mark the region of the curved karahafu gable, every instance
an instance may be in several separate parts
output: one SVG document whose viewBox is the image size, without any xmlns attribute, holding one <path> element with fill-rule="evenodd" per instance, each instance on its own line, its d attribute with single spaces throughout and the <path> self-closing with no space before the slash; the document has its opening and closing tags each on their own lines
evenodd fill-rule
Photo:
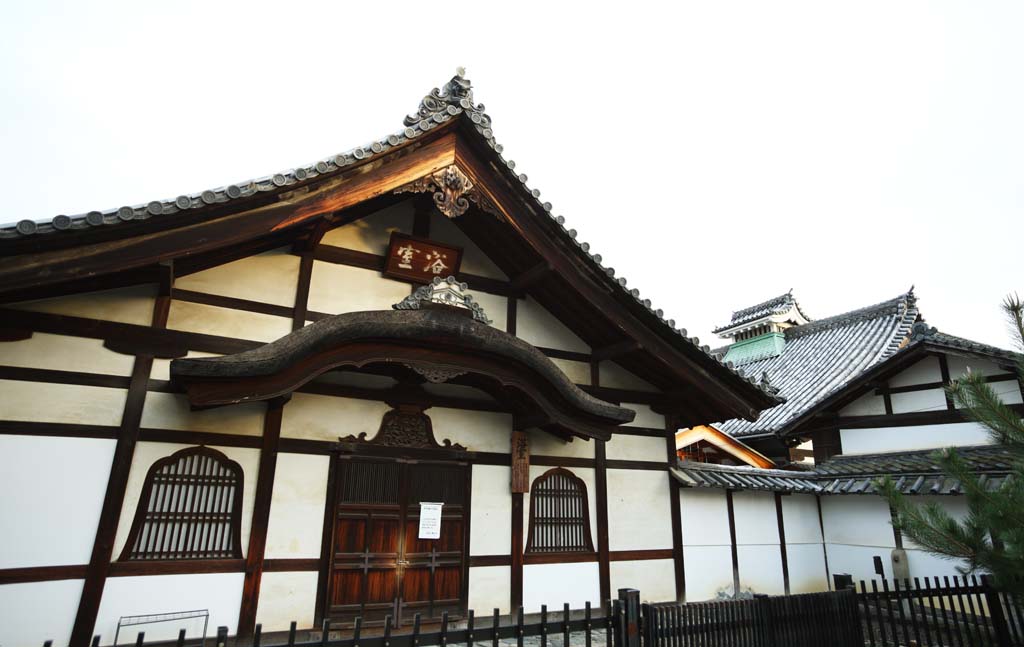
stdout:
<svg viewBox="0 0 1024 647">
<path fill-rule="evenodd" d="M 575 386 L 556 365 L 533 346 L 513 336 L 448 309 L 350 312 L 324 319 L 251 351 L 216 358 L 178 359 L 171 362 L 171 379 L 185 387 L 193 406 L 209 406 L 268 399 L 285 395 L 327 371 L 344 367 L 357 368 L 372 367 L 400 373 L 411 371 L 434 381 L 446 381 L 478 387 L 510 406 L 520 419 L 564 437 L 570 435 L 607 440 L 615 426 L 632 421 L 636 412 L 592 397 Z"/>
</svg>

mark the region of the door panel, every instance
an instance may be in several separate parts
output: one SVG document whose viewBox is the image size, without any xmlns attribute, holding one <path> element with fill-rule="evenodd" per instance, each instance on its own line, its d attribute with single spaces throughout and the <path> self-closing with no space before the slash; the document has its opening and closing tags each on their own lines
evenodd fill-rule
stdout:
<svg viewBox="0 0 1024 647">
<path fill-rule="evenodd" d="M 340 459 L 339 472 L 327 612 L 331 622 L 348 624 L 361 615 L 365 625 L 381 624 L 389 614 L 397 625 L 411 623 L 416 612 L 426 621 L 439 619 L 445 610 L 454 617 L 464 611 L 466 556 L 466 497 L 469 473 L 468 466 L 449 463 L 386 461 L 370 459 Z M 444 502 L 440 539 L 422 539 L 418 536 L 420 502 Z"/>
</svg>

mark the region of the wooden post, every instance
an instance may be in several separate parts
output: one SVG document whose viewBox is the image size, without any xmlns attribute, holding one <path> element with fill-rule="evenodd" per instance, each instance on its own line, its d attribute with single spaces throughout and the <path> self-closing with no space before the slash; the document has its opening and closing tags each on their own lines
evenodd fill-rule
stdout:
<svg viewBox="0 0 1024 647">
<path fill-rule="evenodd" d="M 521 608 L 523 597 L 523 570 L 524 560 L 523 527 L 524 495 L 520 493 L 512 493 L 511 508 L 511 573 L 510 590 L 511 594 L 510 609 Z"/>
<path fill-rule="evenodd" d="M 625 589 L 618 590 L 618 598 L 621 610 L 620 622 L 617 627 L 617 638 L 615 647 L 640 647 L 640 604 L 639 591 L 635 589 Z"/>
<path fill-rule="evenodd" d="M 738 553 L 733 499 L 733 490 L 729 489 L 726 492 L 727 512 L 730 536 L 733 581 L 734 587 L 734 596 L 738 596 L 740 589 L 740 582 L 738 562 Z"/>
<path fill-rule="evenodd" d="M 686 589 L 681 509 L 680 485 L 669 471 L 668 474 L 670 498 L 670 519 L 672 530 L 672 553 L 673 557 L 676 600 L 680 602 L 685 602 L 686 596 Z M 679 423 L 673 415 L 666 415 L 666 445 L 668 465 L 674 467 L 678 459 L 675 438 L 675 433 Z"/>
<path fill-rule="evenodd" d="M 599 576 L 599 591 L 601 600 L 608 600 L 611 596 L 610 581 L 610 561 L 608 519 L 608 499 L 606 445 L 605 441 L 595 440 L 595 469 L 597 532 L 597 541 Z"/>
<path fill-rule="evenodd" d="M 781 563 L 785 594 L 790 595 L 790 581 L 786 540 L 782 496 L 781 492 L 775 492 L 774 496 L 780 545 Z"/>
</svg>

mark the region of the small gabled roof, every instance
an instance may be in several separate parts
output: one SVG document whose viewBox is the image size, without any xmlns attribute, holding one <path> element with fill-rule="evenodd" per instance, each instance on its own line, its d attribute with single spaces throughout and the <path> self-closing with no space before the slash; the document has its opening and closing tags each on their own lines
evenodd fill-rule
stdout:
<svg viewBox="0 0 1024 647">
<path fill-rule="evenodd" d="M 729 323 L 719 327 L 712 331 L 715 334 L 727 333 L 743 326 L 768 317 L 783 315 L 792 313 L 796 319 L 795 323 L 805 323 L 813 320 L 804 314 L 790 288 L 788 292 L 758 304 L 733 312 Z"/>
<path fill-rule="evenodd" d="M 446 84 L 421 99 L 417 112 L 405 118 L 403 130 L 319 161 L 258 179 L 165 200 L 72 216 L 58 216 L 46 224 L 24 219 L 12 227 L 0 227 L 0 302 L 39 298 L 34 291 L 66 284 L 78 291 L 95 290 L 97 280 L 105 276 L 143 275 L 142 270 L 172 259 L 187 271 L 232 249 L 269 249 L 312 234 L 326 219 L 374 199 L 401 192 L 434 193 L 435 204 L 448 198 L 459 214 L 473 209 L 517 221 L 515 228 L 524 237 L 523 254 L 508 261 L 526 261 L 528 254 L 540 253 L 540 265 L 516 269 L 524 275 L 546 263 L 558 265 L 551 274 L 558 276 L 562 267 L 578 292 L 610 303 L 600 308 L 617 312 L 616 335 L 642 332 L 647 344 L 638 348 L 676 382 L 688 375 L 678 389 L 697 422 L 705 422 L 724 410 L 749 418 L 779 401 L 754 380 L 725 364 L 633 288 L 567 226 L 563 217 L 552 215 L 552 207 L 503 154 L 483 105 L 474 102 L 471 84 L 461 71 Z M 486 238 L 509 232 L 507 222 L 467 224 Z M 459 187 L 447 186 L 439 174 L 454 166 Z M 542 305 L 551 309 L 559 305 L 558 295 L 551 294 Z M 608 340 L 608 348 L 621 348 L 622 339 Z M 599 336 L 611 335 L 607 326 Z"/>
<path fill-rule="evenodd" d="M 783 434 L 791 424 L 834 392 L 840 389 L 867 370 L 892 356 L 909 335 L 912 326 L 920 316 L 912 289 L 903 295 L 874 305 L 787 329 L 785 333 L 785 347 L 779 356 L 753 361 L 739 366 L 749 377 L 766 378 L 785 402 L 761 413 L 756 421 L 734 419 L 713 425 L 728 434 L 739 437 Z"/>
</svg>

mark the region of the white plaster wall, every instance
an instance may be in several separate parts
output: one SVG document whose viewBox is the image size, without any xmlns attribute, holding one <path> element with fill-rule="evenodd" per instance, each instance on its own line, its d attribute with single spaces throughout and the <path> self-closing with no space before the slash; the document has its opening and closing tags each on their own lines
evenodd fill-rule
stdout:
<svg viewBox="0 0 1024 647">
<path fill-rule="evenodd" d="M 911 577 L 953 576 L 961 574 L 957 569 L 966 565 L 960 560 L 954 560 L 929 554 L 919 548 L 910 537 L 904 536 L 903 541 L 906 552 Z M 968 516 L 968 507 L 966 497 L 962 496 L 912 496 L 907 499 L 916 505 L 937 504 L 941 507 L 955 519 L 961 521 Z"/>
<path fill-rule="evenodd" d="M 957 446 L 987 444 L 991 442 L 983 426 L 973 422 L 884 428 L 842 429 L 840 435 L 844 454 L 878 453 Z"/>
<path fill-rule="evenodd" d="M 881 415 L 885 414 L 884 398 L 871 392 L 861 396 L 846 406 L 840 409 L 839 415 L 842 416 Z"/>
<path fill-rule="evenodd" d="M 84 293 L 25 302 L 4 306 L 15 309 L 75 316 L 149 326 L 152 322 L 153 309 L 157 289 L 152 285 L 145 285 Z"/>
<path fill-rule="evenodd" d="M 0 645 L 7 647 L 37 647 L 47 640 L 53 640 L 55 645 L 67 646 L 75 619 L 83 587 L 84 580 L 61 580 L 55 581 L 0 585 Z"/>
<path fill-rule="evenodd" d="M 634 436 L 623 434 L 613 434 L 611 440 L 607 442 L 606 451 L 606 457 L 610 459 L 637 460 L 666 462 L 667 450 L 666 438 Z"/>
<path fill-rule="evenodd" d="M 777 543 L 773 545 L 737 545 L 737 557 L 741 590 L 751 590 L 757 593 L 773 595 L 781 595 L 785 593 L 780 547 Z"/>
<path fill-rule="evenodd" d="M 113 561 L 117 560 L 124 547 L 140 498 L 146 475 L 153 463 L 191 445 L 156 442 L 139 442 L 136 446 L 130 471 L 114 545 Z M 248 448 L 211 446 L 239 464 L 243 472 L 243 492 L 239 544 L 244 555 L 248 547 L 249 530 L 251 525 L 260 450 Z"/>
<path fill-rule="evenodd" d="M 725 546 L 728 550 L 731 544 L 725 491 L 718 489 L 680 489 L 681 524 L 684 547 L 717 546 Z M 731 557 L 727 555 L 727 569 L 731 574 Z"/>
<path fill-rule="evenodd" d="M 787 556 L 790 581 L 790 590 L 791 594 L 814 592 L 829 590 L 829 577 L 826 573 L 824 551 L 822 543 L 790 544 L 787 536 Z"/>
<path fill-rule="evenodd" d="M 575 437 L 571 442 L 567 442 L 547 432 L 535 428 L 527 430 L 530 444 L 530 455 L 545 455 L 565 457 L 594 458 L 596 445 L 594 441 L 590 441 Z"/>
<path fill-rule="evenodd" d="M 640 549 L 663 549 L 672 547 L 671 516 L 671 505 L 676 504 L 671 499 L 668 484 L 669 472 L 658 470 L 631 470 L 609 469 L 607 473 L 608 488 L 609 538 L 609 548 L 614 551 Z"/>
<path fill-rule="evenodd" d="M 407 201 L 392 206 L 341 227 L 330 230 L 322 237 L 322 243 L 379 255 L 386 255 L 391 233 L 395 231 L 411 234 L 413 223 L 413 210 L 411 201 Z"/>
<path fill-rule="evenodd" d="M 992 389 L 1003 402 L 1009 404 L 1021 404 L 1024 400 L 1019 387 L 1016 381 L 993 382 L 989 384 Z"/>
<path fill-rule="evenodd" d="M 976 373 L 980 373 L 984 375 L 992 375 L 1007 374 L 1007 370 L 999 367 L 996 363 L 987 360 L 976 358 L 969 358 L 950 354 L 946 356 L 951 378 L 956 380 L 969 370 Z"/>
<path fill-rule="evenodd" d="M 531 298 L 519 299 L 517 307 L 517 336 L 536 346 L 579 352 L 590 352 L 590 347 L 566 326 L 549 312 Z"/>
<path fill-rule="evenodd" d="M 85 564 L 89 561 L 112 462 L 115 440 L 101 439 L 1 435 L 0 451 L 4 464 L 0 476 L 0 519 L 5 520 L 3 530 L 0 534 L 0 568 Z"/>
<path fill-rule="evenodd" d="M 320 555 L 330 456 L 278 453 L 267 533 L 265 558 L 318 558 Z"/>
<path fill-rule="evenodd" d="M 390 408 L 385 402 L 301 393 L 294 393 L 291 400 L 283 407 L 281 433 L 282 437 L 329 441 L 336 442 L 339 437 L 356 436 L 365 432 L 368 439 L 372 439 L 378 432 L 383 416 Z"/>
<path fill-rule="evenodd" d="M 491 326 L 502 331 L 507 331 L 507 321 L 508 297 L 486 293 L 479 290 L 470 290 L 469 292 L 475 301 L 480 304 L 488 318 L 491 320 Z"/>
<path fill-rule="evenodd" d="M 664 416 L 653 411 L 650 406 L 642 404 L 623 402 L 621 406 L 634 410 L 636 413 L 634 420 L 623 426 L 633 426 L 654 428 L 660 430 L 666 428 L 666 422 Z"/>
<path fill-rule="evenodd" d="M 611 388 L 630 389 L 651 392 L 658 392 L 658 388 L 642 379 L 613 362 L 609 361 L 602 361 L 599 365 L 599 374 L 601 386 Z"/>
<path fill-rule="evenodd" d="M 596 488 L 596 470 L 590 468 L 568 467 L 567 469 L 583 481 L 586 488 L 589 517 L 590 521 L 591 541 L 596 551 L 597 548 L 597 529 Z M 523 541 L 524 551 L 528 544 L 529 534 L 529 514 L 531 495 L 527 492 L 524 496 L 523 515 L 523 526 L 524 536 Z M 530 465 L 529 473 L 531 486 L 536 479 L 548 471 L 555 468 L 549 466 Z M 609 502 L 609 513 L 610 525 L 615 525 L 611 513 L 611 502 Z M 617 550 L 613 542 L 610 542 L 610 550 Z"/>
<path fill-rule="evenodd" d="M 300 629 L 313 627 L 318 579 L 318 572 L 264 572 L 261 578 L 259 600 L 255 622 L 262 624 L 263 632 L 278 631 L 287 631 L 291 621 L 295 621 Z"/>
<path fill-rule="evenodd" d="M 147 392 L 141 423 L 142 428 L 154 428 L 193 431 L 207 431 L 227 434 L 250 435 L 261 435 L 266 405 L 261 402 L 256 402 L 226 406 L 192 412 L 186 395 L 182 394 L 155 392 Z"/>
<path fill-rule="evenodd" d="M 686 596 L 688 601 L 699 601 L 715 598 L 719 591 L 732 590 L 733 585 L 732 572 L 731 549 L 727 538 L 726 545 L 685 545 L 683 550 L 686 581 Z M 687 534 L 687 529 L 684 525 L 684 539 Z"/>
<path fill-rule="evenodd" d="M 600 595 L 599 568 L 597 562 L 585 562 L 581 563 L 524 565 L 523 570 L 523 606 L 526 613 L 539 612 L 542 604 L 546 604 L 549 611 L 561 611 L 564 603 L 569 603 L 571 609 L 583 608 L 588 600 L 594 607 L 598 606 Z"/>
<path fill-rule="evenodd" d="M 890 387 L 899 387 L 939 382 L 943 381 L 938 357 L 926 357 L 889 379 L 888 383 Z"/>
<path fill-rule="evenodd" d="M 294 307 L 300 261 L 300 256 L 291 254 L 288 248 L 280 248 L 237 260 L 184 276 L 176 277 L 174 287 L 184 289 L 290 307 Z"/>
<path fill-rule="evenodd" d="M 808 494 L 793 494 L 782 497 L 783 518 L 787 545 L 804 544 L 815 544 L 820 546 L 822 541 L 821 524 L 819 520 L 816 497 Z"/>
<path fill-rule="evenodd" d="M 453 443 L 460 444 L 472 451 L 480 451 L 509 453 L 512 427 L 512 416 L 508 414 L 491 412 L 464 410 L 440 407 L 435 407 L 425 411 L 431 419 L 435 438 L 440 442 L 444 439 L 449 439 Z"/>
<path fill-rule="evenodd" d="M 895 546 L 887 502 L 877 496 L 822 496 L 822 512 L 830 573 L 851 573 L 855 579 L 871 579 L 874 575 L 873 555 L 881 556 L 887 577 L 891 577 L 891 551 Z"/>
<path fill-rule="evenodd" d="M 291 332 L 291 318 L 214 306 L 177 300 L 172 300 L 168 316 L 167 327 L 171 329 L 263 342 L 269 342 L 280 338 Z"/>
<path fill-rule="evenodd" d="M 489 555 L 506 555 L 510 553 L 511 538 L 511 492 L 510 488 L 511 470 L 508 466 L 481 465 L 475 464 L 472 468 L 471 514 L 470 535 L 470 556 Z"/>
<path fill-rule="evenodd" d="M 670 559 L 658 559 L 660 560 L 622 561 L 611 562 L 609 566 L 611 590 L 613 597 L 617 597 L 617 591 L 622 588 L 633 588 L 638 590 L 642 601 L 649 602 L 659 602 L 672 601 L 676 600 L 674 561 Z"/>
<path fill-rule="evenodd" d="M 587 385 L 591 384 L 590 368 L 590 364 L 581 362 L 556 358 L 549 358 L 573 383 Z"/>
<path fill-rule="evenodd" d="M 400 301 L 410 294 L 412 288 L 408 283 L 386 279 L 377 271 L 319 261 L 313 262 L 308 304 L 308 310 L 332 314 L 360 311 L 379 310 L 390 310 L 392 305 Z"/>
<path fill-rule="evenodd" d="M 476 611 L 477 617 L 482 617 L 492 614 L 494 608 L 498 608 L 502 615 L 510 613 L 510 604 L 511 592 L 510 588 L 511 576 L 511 568 L 507 566 L 487 566 L 485 567 L 470 567 L 469 572 L 468 595 L 468 607 Z"/>
<path fill-rule="evenodd" d="M 947 407 L 944 392 L 940 389 L 929 389 L 929 390 L 890 394 L 894 414 L 930 411 L 944 411 Z"/>
<path fill-rule="evenodd" d="M 460 230 L 456 224 L 438 212 L 432 212 L 430 222 L 430 238 L 436 241 L 458 246 L 463 248 L 463 256 L 460 271 L 496 279 L 507 279 L 506 275 L 484 254 L 482 250 Z"/>
<path fill-rule="evenodd" d="M 208 609 L 210 614 L 207 636 L 216 636 L 217 626 L 227 626 L 231 635 L 236 631 L 244 577 L 244 573 L 219 573 L 121 577 L 107 578 L 94 632 L 101 635 L 101 644 L 112 644 L 119 616 L 128 615 L 143 615 L 200 609 Z M 174 622 L 136 627 L 130 635 L 132 639 L 138 630 L 146 630 L 146 641 L 169 640 L 177 637 L 179 625 Z M 200 622 L 198 628 L 188 633 L 193 636 L 203 627 Z"/>
<path fill-rule="evenodd" d="M 135 357 L 114 352 L 104 348 L 102 340 L 35 332 L 31 338 L 18 341 L 0 343 L 0 365 L 106 374 L 124 376 L 131 375 Z"/>
<path fill-rule="evenodd" d="M 0 380 L 0 420 L 69 423 L 118 426 L 120 423 L 126 399 L 127 390 L 122 389 L 50 383 L 44 383 L 10 380 Z"/>
</svg>

